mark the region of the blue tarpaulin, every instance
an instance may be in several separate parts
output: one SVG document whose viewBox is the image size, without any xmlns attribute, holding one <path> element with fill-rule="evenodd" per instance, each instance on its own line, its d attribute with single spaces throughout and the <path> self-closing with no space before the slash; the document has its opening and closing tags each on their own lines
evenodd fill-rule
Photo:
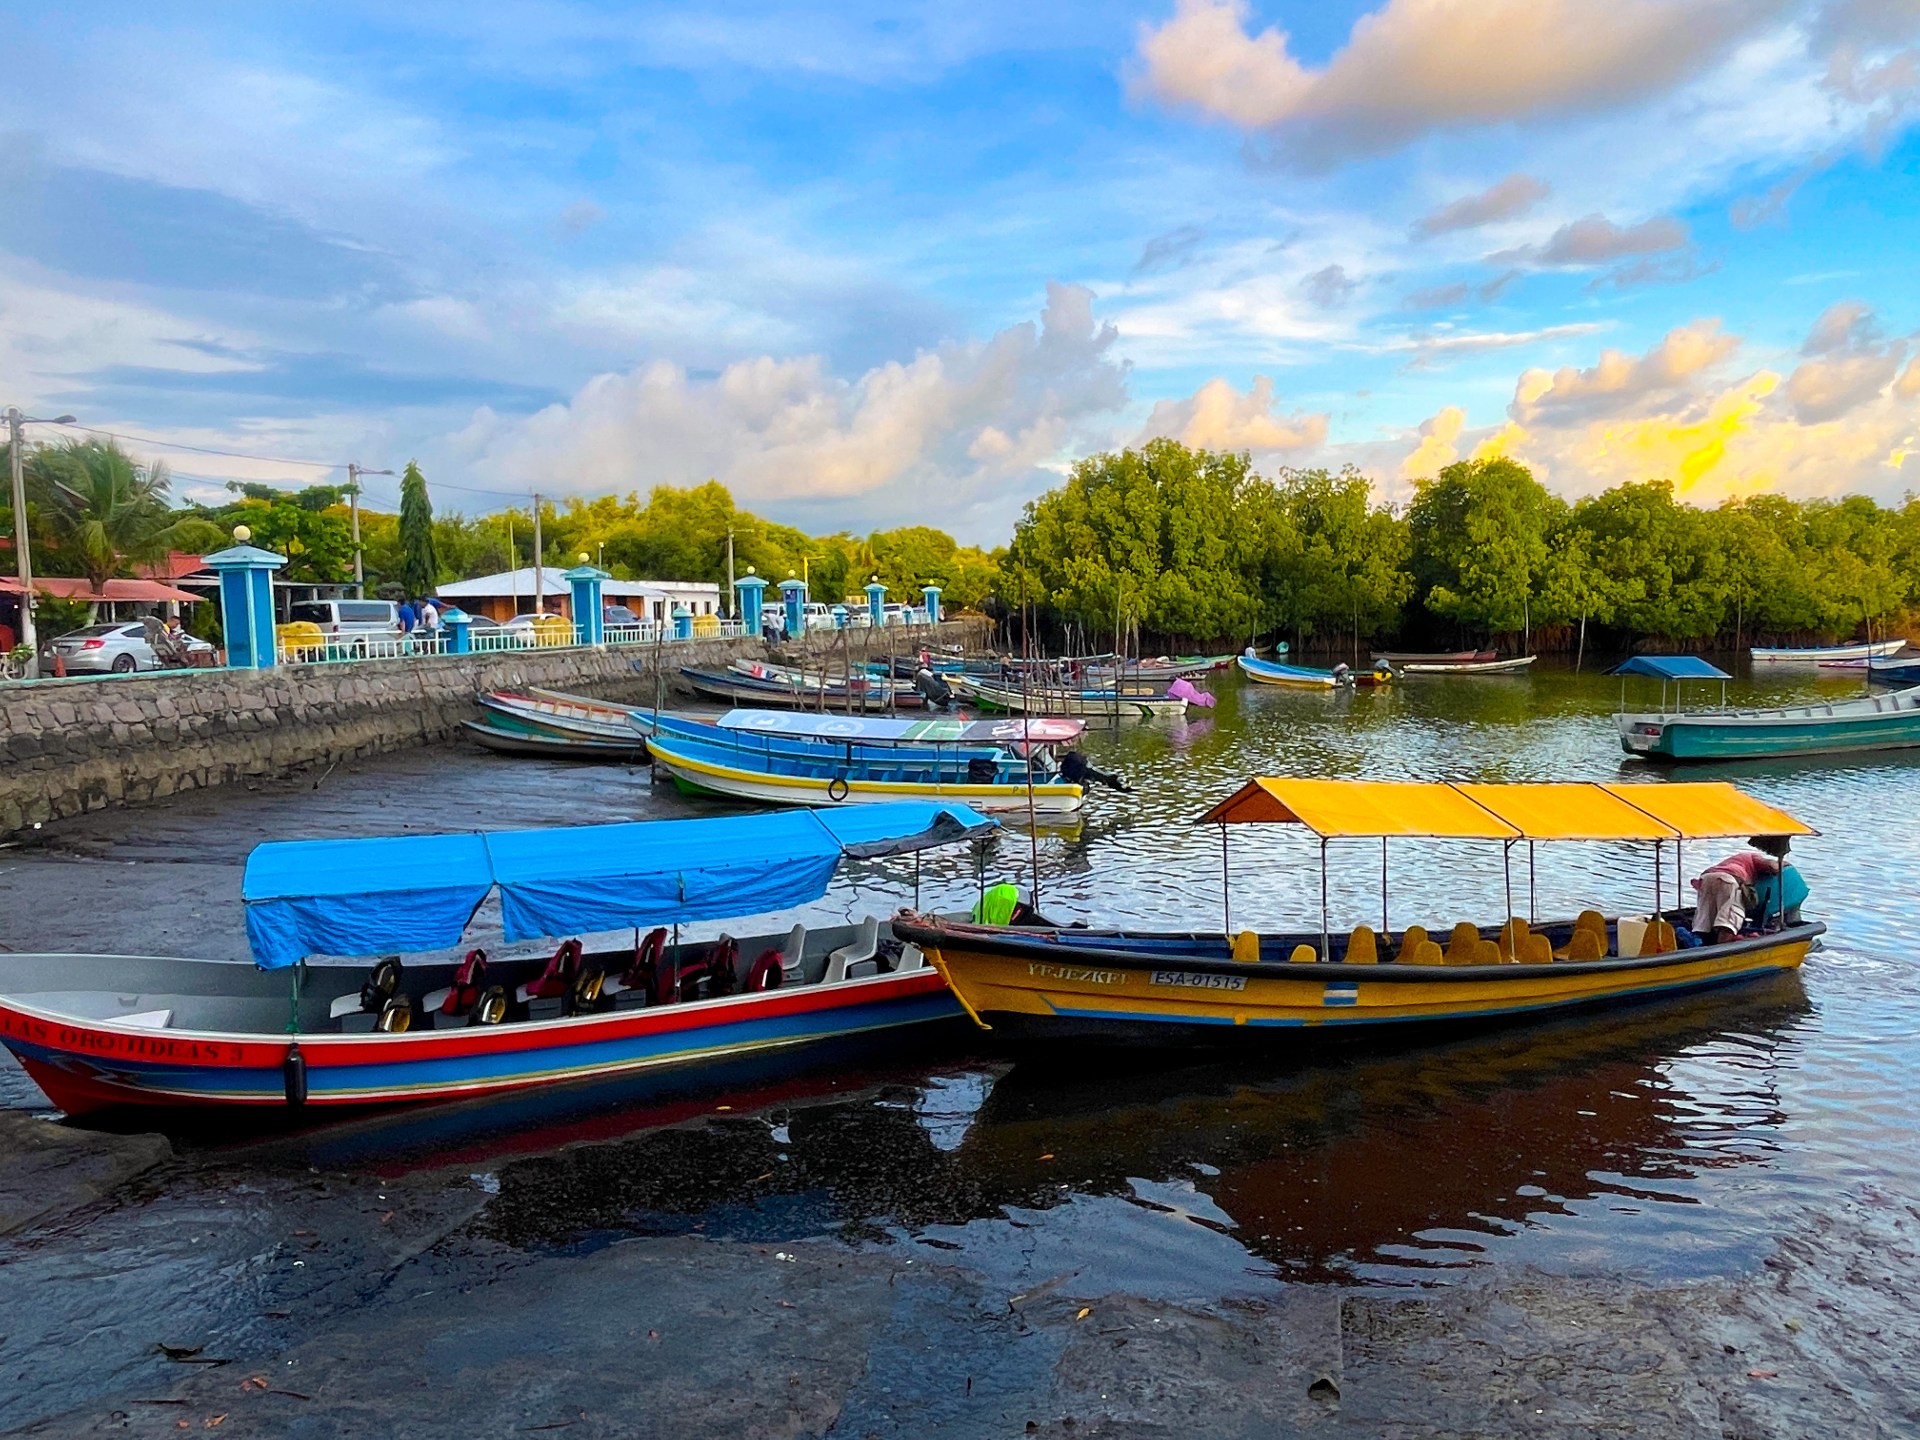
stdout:
<svg viewBox="0 0 1920 1440">
<path fill-rule="evenodd" d="M 1689 656 L 1636 656 L 1615 667 L 1610 673 L 1620 675 L 1642 675 L 1669 681 L 1692 679 L 1705 680 L 1724 680 L 1732 678 L 1729 674 L 1701 658 Z"/>
<path fill-rule="evenodd" d="M 441 949 L 456 946 L 479 904 L 498 885 L 506 938 L 511 941 L 761 914 L 810 902 L 824 894 L 842 855 L 881 856 L 971 838 L 995 823 L 962 804 L 896 802 L 821 812 L 805 810 L 722 818 L 448 835 L 268 843 L 250 854 L 242 886 L 250 945 L 259 967 L 281 969 L 311 955 L 358 956 Z"/>
</svg>

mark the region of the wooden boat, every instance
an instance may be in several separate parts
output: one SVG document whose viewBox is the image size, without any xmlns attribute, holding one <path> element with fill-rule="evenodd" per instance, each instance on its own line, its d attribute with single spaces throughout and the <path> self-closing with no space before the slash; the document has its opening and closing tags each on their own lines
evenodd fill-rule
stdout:
<svg viewBox="0 0 1920 1440">
<path fill-rule="evenodd" d="M 1411 652 L 1373 651 L 1371 657 L 1375 662 L 1386 662 L 1397 670 L 1412 664 L 1431 666 L 1448 666 L 1491 662 L 1499 659 L 1497 651 L 1489 649 L 1446 652 Z"/>
<path fill-rule="evenodd" d="M 1651 761 L 1711 761 L 1855 753 L 1920 746 L 1920 686 L 1835 702 L 1756 709 L 1708 709 L 1684 712 L 1621 713 L 1615 717 L 1624 752 Z"/>
<path fill-rule="evenodd" d="M 0 1037 L 52 1102 L 74 1115 L 121 1106 L 198 1108 L 360 1106 L 472 1096 L 584 1078 L 677 1070 L 742 1053 L 946 1020 L 958 1012 L 941 979 L 877 919 L 815 931 L 802 926 L 745 940 L 668 943 L 666 927 L 788 909 L 822 897 L 843 855 L 873 857 L 978 837 L 991 822 L 961 806 L 907 805 L 819 815 L 810 812 L 531 831 L 262 844 L 250 855 L 242 891 L 254 964 L 151 957 L 0 954 Z M 458 945 L 475 908 L 497 889 L 507 941 L 632 930 L 634 944 L 593 950 L 572 939 L 551 955 L 485 959 L 483 971 L 451 958 L 374 969 L 311 963 L 314 956 L 442 951 Z"/>
<path fill-rule="evenodd" d="M 1264 661 L 1243 654 L 1237 658 L 1238 668 L 1251 679 L 1260 684 L 1290 688 L 1334 690 L 1360 684 L 1360 677 L 1345 669 L 1321 669 Z M 1390 682 L 1392 672 L 1381 666 L 1368 672 L 1367 685 L 1383 685 Z"/>
<path fill-rule="evenodd" d="M 1397 672 L 1406 675 L 1435 674 L 1460 675 L 1485 675 L 1518 673 L 1526 670 L 1536 661 L 1534 655 L 1515 657 L 1440 663 L 1411 661 L 1394 665 Z"/>
<path fill-rule="evenodd" d="M 1869 682 L 1897 686 L 1920 686 L 1920 658 L 1897 657 L 1889 660 L 1874 660 L 1867 663 Z"/>
<path fill-rule="evenodd" d="M 648 742 L 654 765 L 687 792 L 776 805 L 846 806 L 905 800 L 960 803 L 982 812 L 1057 818 L 1077 813 L 1083 804 L 1083 787 L 1061 780 L 1049 771 L 1026 783 L 1026 764 L 996 763 L 992 782 L 967 779 L 968 771 L 921 758 L 897 755 L 891 764 L 764 754 L 740 743 L 717 744 L 656 734 Z"/>
<path fill-rule="evenodd" d="M 1104 688 L 1066 688 L 1062 686 L 993 682 L 977 676 L 950 676 L 954 692 L 984 709 L 1040 716 L 1059 716 L 1088 718 L 1148 718 L 1185 714 L 1188 701 L 1158 693 L 1152 687 L 1127 685 Z"/>
<path fill-rule="evenodd" d="M 469 738 L 494 753 L 518 757 L 576 760 L 604 763 L 646 763 L 648 756 L 645 741 L 636 735 L 626 742 L 570 735 L 552 735 L 469 720 L 462 723 Z"/>
<path fill-rule="evenodd" d="M 591 698 L 544 691 L 489 691 L 476 696 L 476 702 L 486 713 L 486 722 L 494 728 L 563 739 L 574 738 L 604 740 L 631 744 L 634 734 L 630 707 L 597 701 Z"/>
<path fill-rule="evenodd" d="M 1897 653 L 1906 646 L 1903 638 L 1822 647 L 1751 648 L 1751 657 L 1755 664 L 1793 663 L 1800 664 L 1856 659 L 1883 658 Z"/>
<path fill-rule="evenodd" d="M 1825 927 L 1785 913 L 1773 929 L 1723 943 L 1684 947 L 1676 932 L 1691 910 L 1604 920 L 1596 910 L 1569 922 L 1433 925 L 1449 942 L 1444 952 L 1423 927 L 1411 927 L 1393 944 L 1385 913 L 1378 932 L 1362 924 L 1343 936 L 1331 932 L 1324 875 L 1319 933 L 1234 933 L 1229 909 L 1219 930 L 1171 932 L 1101 931 L 1051 925 L 1018 929 L 911 916 L 895 917 L 895 934 L 925 951 L 980 1027 L 1007 1038 L 1208 1044 L 1241 1041 L 1294 1049 L 1321 1032 L 1495 1021 L 1695 991 L 1796 968 Z M 1374 837 L 1382 841 L 1382 906 L 1386 906 L 1386 842 L 1391 835 L 1483 840 L 1529 841 L 1608 840 L 1654 844 L 1655 855 L 1686 840 L 1750 834 L 1810 834 L 1810 827 L 1725 785 L 1454 785 L 1261 778 L 1200 817 L 1201 823 L 1297 823 L 1321 837 Z M 1510 873 L 1504 910 L 1513 910 Z"/>
<path fill-rule="evenodd" d="M 1121 682 L 1150 683 L 1167 683 L 1180 678 L 1189 678 L 1230 667 L 1235 657 L 1231 655 L 1217 656 L 1159 657 L 1153 659 L 1089 662 L 1082 667 L 1080 674 L 1089 681 L 1105 679 L 1110 682 L 1117 676 Z"/>
<path fill-rule="evenodd" d="M 818 709 L 822 703 L 822 693 L 798 690 L 786 684 L 754 679 L 733 673 L 682 666 L 680 673 L 685 683 L 701 696 L 733 705 L 749 705 L 795 709 Z M 867 713 L 886 713 L 890 708 L 889 698 L 881 692 L 837 692 L 829 690 L 826 695 L 826 704 L 836 710 L 850 709 Z M 917 701 L 919 695 L 914 691 L 914 700 L 896 695 L 892 703 L 904 708 Z"/>
</svg>

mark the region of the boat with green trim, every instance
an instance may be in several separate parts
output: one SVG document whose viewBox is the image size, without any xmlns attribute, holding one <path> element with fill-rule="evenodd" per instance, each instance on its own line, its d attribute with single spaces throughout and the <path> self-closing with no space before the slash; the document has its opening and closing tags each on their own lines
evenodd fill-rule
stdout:
<svg viewBox="0 0 1920 1440">
<path fill-rule="evenodd" d="M 1623 750 L 1630 756 L 1657 762 L 1702 762 L 1855 753 L 1920 746 L 1920 686 L 1845 700 L 1743 710 L 1724 705 L 1727 674 L 1696 656 L 1637 656 L 1616 668 L 1613 674 L 1650 676 L 1662 680 L 1660 710 L 1628 713 L 1623 705 L 1615 720 Z M 1689 711 L 1679 708 L 1680 685 L 1687 681 L 1719 681 L 1723 700 L 1721 707 Z M 1674 684 L 1675 709 L 1667 709 L 1667 684 Z"/>
</svg>

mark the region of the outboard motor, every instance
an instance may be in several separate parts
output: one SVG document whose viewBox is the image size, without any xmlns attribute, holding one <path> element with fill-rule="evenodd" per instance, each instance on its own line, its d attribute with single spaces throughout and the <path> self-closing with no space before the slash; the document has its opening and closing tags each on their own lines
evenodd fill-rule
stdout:
<svg viewBox="0 0 1920 1440">
<path fill-rule="evenodd" d="M 967 769 L 967 781 L 971 784 L 982 785 L 995 783 L 998 778 L 998 767 L 994 760 L 984 756 L 976 756 L 968 760 Z"/>
<path fill-rule="evenodd" d="M 1122 793 L 1131 793 L 1131 787 L 1122 776 L 1100 770 L 1091 764 L 1079 750 L 1068 750 L 1062 758 L 1060 768 L 1061 778 L 1067 782 L 1081 785 L 1098 784 Z"/>
<path fill-rule="evenodd" d="M 912 682 L 915 688 L 925 699 L 930 707 L 944 708 L 951 704 L 953 696 L 950 685 L 942 678 L 923 665 L 915 671 Z"/>
<path fill-rule="evenodd" d="M 1334 665 L 1331 672 L 1336 684 L 1341 685 L 1352 685 L 1352 677 L 1350 668 L 1346 663 L 1342 662 Z"/>
</svg>

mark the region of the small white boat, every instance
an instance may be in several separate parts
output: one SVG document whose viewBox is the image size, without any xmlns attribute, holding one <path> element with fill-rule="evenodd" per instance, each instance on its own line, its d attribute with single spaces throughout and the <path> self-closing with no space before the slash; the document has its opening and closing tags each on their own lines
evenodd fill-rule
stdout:
<svg viewBox="0 0 1920 1440">
<path fill-rule="evenodd" d="M 1780 663 L 1817 664 L 1825 662 L 1882 658 L 1893 655 L 1905 648 L 1906 642 L 1902 637 L 1877 641 L 1825 647 L 1771 648 L 1752 647 L 1751 656 L 1755 664 Z"/>
<path fill-rule="evenodd" d="M 1537 658 L 1533 655 L 1499 659 L 1458 662 L 1404 662 L 1396 667 L 1399 673 L 1406 675 L 1430 674 L 1477 675 L 1519 673 L 1531 666 Z"/>
</svg>

